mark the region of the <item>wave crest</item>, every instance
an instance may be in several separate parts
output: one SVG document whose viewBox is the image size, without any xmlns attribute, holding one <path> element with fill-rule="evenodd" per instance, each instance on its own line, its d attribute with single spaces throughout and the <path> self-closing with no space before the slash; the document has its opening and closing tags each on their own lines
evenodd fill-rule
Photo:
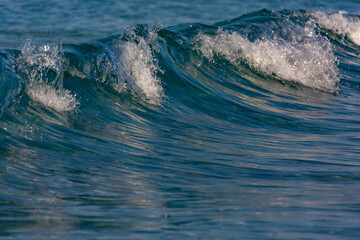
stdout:
<svg viewBox="0 0 360 240">
<path fill-rule="evenodd" d="M 61 44 L 57 46 L 44 45 L 37 48 L 29 42 L 24 45 L 17 60 L 18 64 L 18 70 L 25 80 L 26 85 L 25 89 L 31 99 L 40 103 L 57 111 L 70 111 L 75 109 L 79 104 L 74 94 L 67 90 L 63 89 L 62 51 Z"/>
<path fill-rule="evenodd" d="M 202 33 L 198 34 L 195 40 L 196 44 L 196 48 L 202 55 L 208 59 L 213 60 L 214 55 L 218 55 L 226 59 L 233 64 L 236 65 L 244 61 L 252 68 L 271 76 L 300 83 L 307 86 L 326 91 L 333 92 L 337 90 L 337 84 L 339 81 L 339 72 L 337 66 L 337 60 L 333 53 L 333 49 L 328 39 L 316 33 L 312 22 L 308 22 L 304 28 L 299 26 L 290 29 L 292 34 L 286 39 L 278 36 L 264 37 L 251 41 L 236 32 L 232 32 L 219 28 L 214 36 L 207 35 Z"/>
<path fill-rule="evenodd" d="M 317 20 L 319 25 L 327 29 L 330 29 L 334 31 L 338 34 L 345 35 L 350 39 L 356 44 L 360 46 L 360 20 L 357 18 L 349 16 L 346 11 L 340 11 L 339 13 L 333 14 L 328 14 L 321 12 L 318 11 L 313 14 L 314 16 Z"/>
</svg>

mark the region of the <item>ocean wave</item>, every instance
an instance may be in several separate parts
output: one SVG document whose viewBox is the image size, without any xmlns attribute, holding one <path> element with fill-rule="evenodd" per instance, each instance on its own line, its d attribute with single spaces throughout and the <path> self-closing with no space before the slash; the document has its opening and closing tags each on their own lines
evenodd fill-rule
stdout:
<svg viewBox="0 0 360 240">
<path fill-rule="evenodd" d="M 213 24 L 189 23 L 163 28 L 136 25 L 104 38 L 68 43 L 49 39 L 54 33 L 33 32 L 34 38 L 13 49 L 0 48 L 0 239 L 70 239 L 97 238 L 116 239 L 120 236 L 149 239 L 218 238 L 232 239 L 241 236 L 246 239 L 311 239 L 355 239 L 359 236 L 360 124 L 360 49 L 356 42 L 356 26 L 359 16 L 349 13 L 326 13 L 298 10 L 273 11 L 265 9 Z M 41 22 L 48 14 L 64 12 L 65 5 L 80 11 L 82 7 L 71 1 L 54 3 L 42 1 L 30 1 L 10 10 L 20 17 L 19 7 L 31 8 L 31 13 L 42 13 Z M 181 8 L 194 16 L 200 16 L 190 2 L 168 1 L 173 4 L 159 10 L 171 10 L 178 21 L 184 20 L 176 11 Z M 125 4 L 129 19 L 138 19 L 134 14 L 143 13 L 138 2 Z M 73 26 L 73 18 L 85 11 L 64 15 L 64 23 L 54 27 Z M 77 21 L 76 28 L 84 29 L 98 20 L 91 22 Z M 89 3 L 93 7 L 102 6 L 104 1 L 76 1 Z M 98 13 L 104 15 L 106 20 L 120 17 L 106 15 L 100 7 Z M 94 19 L 93 8 L 85 9 Z M 29 21 L 21 20 L 20 26 L 28 26 Z M 67 36 L 78 32 L 58 32 Z M 13 37 L 18 40 L 23 34 L 16 33 Z M 153 10 L 160 6 L 152 4 L 149 13 Z M 214 1 L 213 6 L 218 6 L 221 1 Z M 4 21 L 4 25 L 19 26 Z M 2 36 L 12 36 L 10 30 Z M 224 16 L 220 14 L 207 19 Z M 3 19 L 13 20 L 6 15 Z"/>
<path fill-rule="evenodd" d="M 59 112 L 73 111 L 88 106 L 89 96 L 111 95 L 110 99 L 119 99 L 123 96 L 129 102 L 159 106 L 164 105 L 164 100 L 173 97 L 168 95 L 174 77 L 184 85 L 203 85 L 202 91 L 210 95 L 215 93 L 210 91 L 213 83 L 225 78 L 227 74 L 237 74 L 253 86 L 251 94 L 276 88 L 275 82 L 291 86 L 300 86 L 331 93 L 338 93 L 341 89 L 341 76 L 344 76 L 338 56 L 336 46 L 352 47 L 346 42 L 340 42 L 325 30 L 329 28 L 339 34 L 347 36 L 356 44 L 359 19 L 355 16 L 341 12 L 337 14 L 327 14 L 320 12 L 290 10 L 278 12 L 263 10 L 212 25 L 194 24 L 184 24 L 164 29 L 152 28 L 145 25 L 137 25 L 105 39 L 79 44 L 63 44 L 58 41 L 51 44 L 33 43 L 30 39 L 18 50 L 3 50 L 2 78 L 10 74 L 14 82 L 1 100 L 1 112 L 5 111 L 24 92 L 35 102 Z M 218 88 L 238 84 L 230 81 L 222 80 Z M 181 93 L 189 95 L 196 94 L 179 89 L 175 91 L 171 90 L 171 94 Z M 245 91 L 246 86 L 240 85 L 238 91 Z M 347 52 L 341 52 L 341 57 L 346 56 Z M 351 53 L 352 63 L 356 54 Z M 2 80 L 3 85 L 11 80 Z M 254 75 L 258 79 L 262 80 L 254 82 Z M 262 81 L 269 85 L 258 85 Z M 108 92 L 109 87 L 116 91 Z M 188 96 L 196 99 L 198 96 Z"/>
</svg>

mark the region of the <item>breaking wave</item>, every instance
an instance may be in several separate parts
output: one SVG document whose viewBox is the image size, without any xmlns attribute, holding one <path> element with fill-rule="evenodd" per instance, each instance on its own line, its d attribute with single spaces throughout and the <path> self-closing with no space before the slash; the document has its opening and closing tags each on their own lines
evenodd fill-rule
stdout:
<svg viewBox="0 0 360 240">
<path fill-rule="evenodd" d="M 339 34 L 348 37 L 354 43 L 359 44 L 359 17 L 343 12 L 331 14 L 321 12 L 289 11 L 273 12 L 266 9 L 209 26 L 201 24 L 185 24 L 163 29 L 149 27 L 145 25 L 138 25 L 105 39 L 87 43 L 71 44 L 64 44 L 59 41 L 49 44 L 38 44 L 29 40 L 18 50 L 2 50 L 1 83 L 3 85 L 1 103 L 1 114 L 25 94 L 34 102 L 58 112 L 67 112 L 88 107 L 88 102 L 109 98 L 117 104 L 127 102 L 145 105 L 162 106 L 170 99 L 168 94 L 193 94 L 180 88 L 174 91 L 171 84 L 177 79 L 185 85 L 205 85 L 223 78 L 223 72 L 233 74 L 234 68 L 240 78 L 250 82 L 255 86 L 259 84 L 254 78 L 266 83 L 277 82 L 289 87 L 300 86 L 331 93 L 341 91 L 342 82 L 341 77 L 347 75 L 339 69 L 339 58 L 334 45 L 342 45 L 346 42 L 336 42 Z M 348 68 L 356 67 L 357 62 L 348 62 Z M 346 47 L 351 49 L 355 47 L 350 43 Z M 204 92 L 211 88 L 205 87 Z"/>
<path fill-rule="evenodd" d="M 359 18 L 357 14 L 285 10 L 276 12 L 264 9 L 211 25 L 191 23 L 162 28 L 137 25 L 103 39 L 74 43 L 29 40 L 14 49 L 0 49 L 0 238 L 11 239 L 47 238 L 56 239 L 102 238 L 117 239 L 121 236 L 146 238 L 233 238 L 242 234 L 251 239 L 268 238 L 286 239 L 299 238 L 340 239 L 359 235 L 360 123 L 360 71 Z M 41 4 L 26 4 L 38 12 Z M 71 23 L 72 16 L 68 16 L 66 24 Z"/>
</svg>

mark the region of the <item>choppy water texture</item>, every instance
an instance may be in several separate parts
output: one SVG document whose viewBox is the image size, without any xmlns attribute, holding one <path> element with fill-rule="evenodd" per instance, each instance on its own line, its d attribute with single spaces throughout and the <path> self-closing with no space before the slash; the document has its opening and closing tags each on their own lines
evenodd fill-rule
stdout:
<svg viewBox="0 0 360 240">
<path fill-rule="evenodd" d="M 0 239 L 289 239 L 358 239 L 360 235 L 360 25 L 359 2 L 303 1 L 285 6 L 280 2 L 264 3 L 257 1 L 239 3 L 230 0 L 222 2 L 158 2 L 104 3 L 98 2 L 50 3 L 38 1 L 27 3 L 5 1 L 0 4 L 2 15 L 0 38 L 0 194 Z"/>
</svg>

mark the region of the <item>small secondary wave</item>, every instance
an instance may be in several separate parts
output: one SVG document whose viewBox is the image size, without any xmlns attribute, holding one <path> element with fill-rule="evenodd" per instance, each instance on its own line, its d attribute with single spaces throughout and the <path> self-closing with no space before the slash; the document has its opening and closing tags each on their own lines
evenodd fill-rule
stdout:
<svg viewBox="0 0 360 240">
<path fill-rule="evenodd" d="M 73 110 L 81 104 L 77 97 L 77 93 L 64 89 L 63 83 L 64 73 L 68 73 L 73 76 L 88 79 L 93 79 L 100 83 L 109 84 L 119 93 L 128 92 L 138 95 L 151 104 L 160 104 L 163 96 L 163 90 L 159 79 L 156 73 L 161 72 L 153 55 L 154 50 L 151 46 L 156 46 L 156 33 L 149 29 L 146 37 L 137 35 L 132 27 L 122 35 L 105 44 L 94 44 L 91 48 L 99 48 L 92 55 L 90 50 L 83 55 L 77 56 L 79 62 L 84 62 L 82 69 L 75 65 L 71 65 L 68 58 L 69 52 L 63 51 L 61 44 L 45 45 L 37 47 L 29 41 L 22 47 L 17 59 L 17 70 L 26 83 L 26 92 L 31 99 L 57 111 L 61 112 Z M 75 46 L 72 47 L 76 56 L 79 49 Z"/>
</svg>

